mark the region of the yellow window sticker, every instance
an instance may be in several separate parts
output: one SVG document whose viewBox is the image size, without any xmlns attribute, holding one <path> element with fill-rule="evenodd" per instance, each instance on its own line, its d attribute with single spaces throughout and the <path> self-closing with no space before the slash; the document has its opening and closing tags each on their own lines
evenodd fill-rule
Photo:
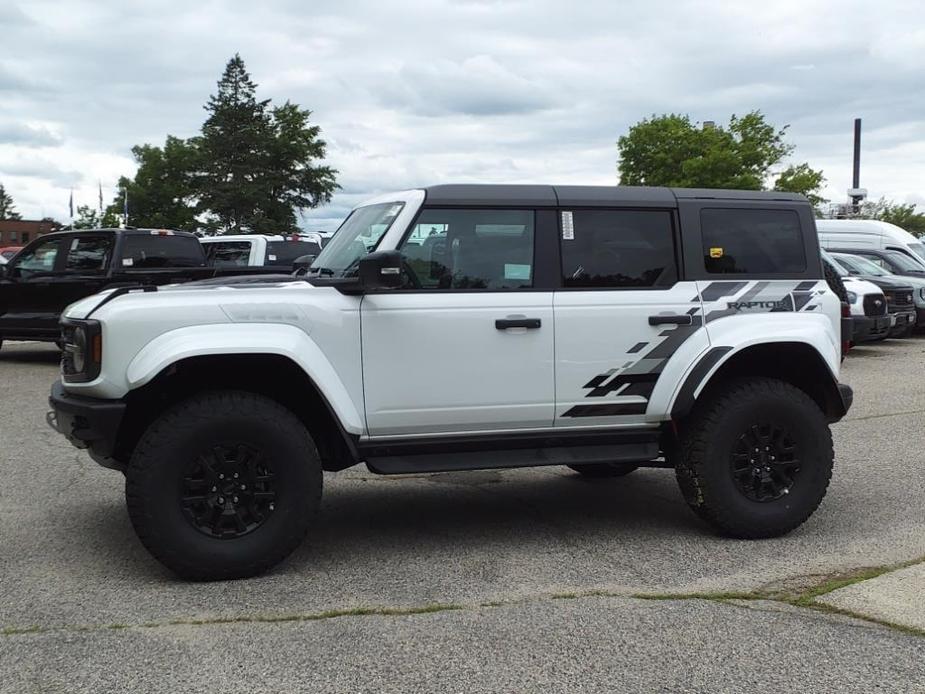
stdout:
<svg viewBox="0 0 925 694">
<path fill-rule="evenodd" d="M 711 258 L 719 258 L 723 257 L 723 247 L 711 247 L 709 250 L 709 254 Z"/>
</svg>

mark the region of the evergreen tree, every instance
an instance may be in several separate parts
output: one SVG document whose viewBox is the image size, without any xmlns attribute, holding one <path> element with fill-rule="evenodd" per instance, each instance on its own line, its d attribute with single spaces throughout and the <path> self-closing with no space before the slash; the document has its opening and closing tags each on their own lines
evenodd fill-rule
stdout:
<svg viewBox="0 0 925 694">
<path fill-rule="evenodd" d="M 202 128 L 202 136 L 195 139 L 200 165 L 195 185 L 200 211 L 210 216 L 211 226 L 225 233 L 244 232 L 280 233 L 297 229 L 295 211 L 327 202 L 336 188 L 335 171 L 328 166 L 318 166 L 313 163 L 324 157 L 326 144 L 319 138 L 320 128 L 308 125 L 310 112 L 288 103 L 272 109 L 269 100 L 257 100 L 256 85 L 251 79 L 240 56 L 236 54 L 229 62 L 218 85 L 218 90 L 205 107 L 209 115 Z"/>
<path fill-rule="evenodd" d="M 0 183 L 0 220 L 17 220 L 21 219 L 21 215 L 15 211 L 13 199 L 6 191 L 2 183 Z"/>
</svg>

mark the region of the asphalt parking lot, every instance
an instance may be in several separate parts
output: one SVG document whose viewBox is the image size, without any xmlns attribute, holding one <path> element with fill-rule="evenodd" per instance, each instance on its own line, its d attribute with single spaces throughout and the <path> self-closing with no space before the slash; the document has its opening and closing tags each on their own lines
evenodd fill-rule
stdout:
<svg viewBox="0 0 925 694">
<path fill-rule="evenodd" d="M 714 537 L 686 508 L 670 470 L 642 470 L 621 480 L 587 481 L 563 468 L 382 478 L 359 468 L 327 476 L 320 524 L 296 555 L 268 576 L 242 581 L 196 585 L 177 581 L 149 556 L 134 536 L 124 508 L 121 475 L 98 467 L 43 424 L 48 387 L 57 375 L 56 351 L 42 344 L 4 345 L 0 357 L 0 691 L 349 691 L 925 691 L 925 637 L 898 628 L 806 606 L 806 596 L 835 577 L 873 568 L 925 560 L 925 438 L 925 338 L 854 349 L 842 377 L 855 388 L 855 406 L 846 420 L 834 426 L 837 466 L 826 500 L 811 520 L 788 537 L 756 543 Z"/>
</svg>

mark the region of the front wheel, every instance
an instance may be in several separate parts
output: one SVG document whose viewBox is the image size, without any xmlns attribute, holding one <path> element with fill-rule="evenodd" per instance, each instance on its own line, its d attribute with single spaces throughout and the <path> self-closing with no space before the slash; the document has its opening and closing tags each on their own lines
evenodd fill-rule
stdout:
<svg viewBox="0 0 925 694">
<path fill-rule="evenodd" d="M 304 425 L 294 414 L 273 400 L 253 393 L 227 391 L 201 394 L 175 406 L 150 425 L 136 447 L 126 471 L 126 498 L 129 515 L 138 537 L 155 558 L 181 577 L 193 580 L 217 580 L 248 577 L 265 571 L 289 555 L 302 541 L 319 507 L 323 476 L 318 453 Z"/>
<path fill-rule="evenodd" d="M 831 434 L 822 410 L 807 394 L 789 383 L 767 378 L 750 378 L 731 381 L 713 390 L 697 407 L 683 427 L 676 465 L 677 479 L 685 499 L 694 512 L 721 533 L 733 537 L 753 539 L 780 536 L 801 525 L 816 509 L 825 495 L 831 476 L 834 460 Z"/>
</svg>

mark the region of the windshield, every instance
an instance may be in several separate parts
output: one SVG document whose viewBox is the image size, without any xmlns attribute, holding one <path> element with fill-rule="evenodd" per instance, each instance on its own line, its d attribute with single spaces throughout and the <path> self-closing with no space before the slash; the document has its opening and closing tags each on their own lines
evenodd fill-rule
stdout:
<svg viewBox="0 0 925 694">
<path fill-rule="evenodd" d="M 899 251 L 886 251 L 891 263 L 904 272 L 920 272 L 925 273 L 925 266 L 909 256 Z"/>
<path fill-rule="evenodd" d="M 908 248 L 920 258 L 922 262 L 925 262 L 925 245 L 918 242 L 907 244 Z"/>
<path fill-rule="evenodd" d="M 321 276 L 348 277 L 356 274 L 356 265 L 359 259 L 375 249 L 382 237 L 388 230 L 404 206 L 403 202 L 393 202 L 366 206 L 353 210 L 337 231 L 333 238 L 324 248 L 310 268 Z"/>
<path fill-rule="evenodd" d="M 841 263 L 826 251 L 820 248 L 822 259 L 830 265 L 840 277 L 844 277 L 850 274 Z"/>
<path fill-rule="evenodd" d="M 836 254 L 836 258 L 854 274 L 874 276 L 882 277 L 890 274 L 875 263 L 862 257 L 844 254 Z"/>
</svg>

